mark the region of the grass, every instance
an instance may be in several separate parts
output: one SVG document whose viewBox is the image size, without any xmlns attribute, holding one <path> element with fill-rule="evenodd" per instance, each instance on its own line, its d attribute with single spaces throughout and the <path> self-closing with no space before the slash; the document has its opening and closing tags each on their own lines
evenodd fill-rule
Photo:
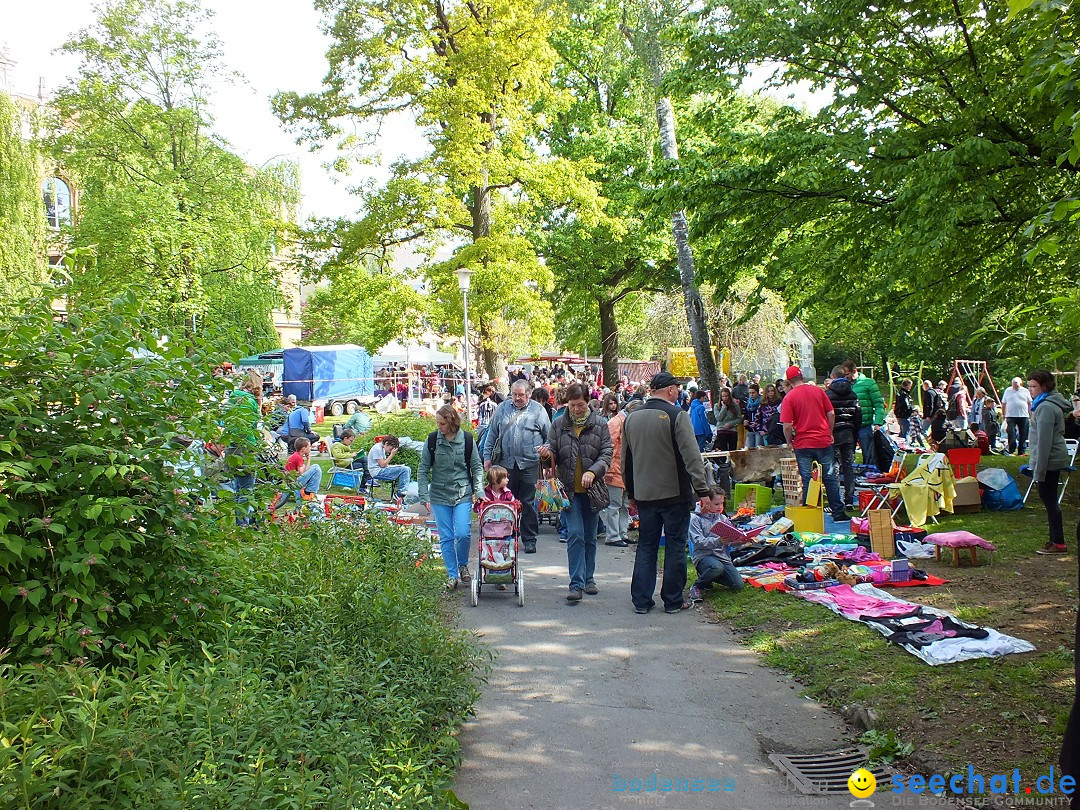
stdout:
<svg viewBox="0 0 1080 810">
<path fill-rule="evenodd" d="M 966 528 L 998 546 L 992 562 L 980 553 L 980 566 L 973 568 L 920 559 L 915 565 L 952 581 L 948 586 L 904 592 L 905 598 L 949 610 L 962 619 L 1033 641 L 1037 652 L 930 667 L 866 626 L 840 618 L 821 607 L 790 596 L 747 587 L 740 593 L 723 592 L 711 596 L 709 604 L 767 664 L 789 673 L 805 685 L 807 694 L 835 708 L 856 704 L 874 710 L 876 730 L 915 745 L 914 763 L 955 768 L 972 764 L 988 773 L 1019 767 L 1022 773 L 1043 773 L 1055 762 L 1073 693 L 1073 629 L 1077 600 L 1075 557 L 1043 558 L 1033 553 L 1046 542 L 1046 516 L 1035 497 L 1024 510 L 941 517 L 941 531 Z M 991 457 L 980 466 L 1003 466 L 1025 488 L 1027 480 L 1017 474 L 1020 458 Z M 1077 521 L 1076 489 L 1065 497 L 1065 525 L 1071 527 Z"/>
</svg>

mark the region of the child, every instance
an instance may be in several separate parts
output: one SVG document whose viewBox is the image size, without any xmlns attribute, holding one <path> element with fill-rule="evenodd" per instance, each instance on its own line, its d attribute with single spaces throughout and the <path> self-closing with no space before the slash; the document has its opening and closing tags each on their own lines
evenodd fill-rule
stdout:
<svg viewBox="0 0 1080 810">
<path fill-rule="evenodd" d="M 286 473 L 297 473 L 295 492 L 291 489 L 276 495 L 271 505 L 271 511 L 287 503 L 294 495 L 298 503 L 308 500 L 314 500 L 321 484 L 322 470 L 320 466 L 311 463 L 310 456 L 310 441 L 306 438 L 296 438 L 294 445 L 294 451 L 288 458 L 285 465 Z"/>
<path fill-rule="evenodd" d="M 991 455 L 988 435 L 983 429 L 981 424 L 974 422 L 971 426 L 971 433 L 974 435 L 977 446 L 983 455 Z"/>
<path fill-rule="evenodd" d="M 498 465 L 492 465 L 487 472 L 487 484 L 485 488 L 483 498 L 476 503 L 474 508 L 478 513 L 484 504 L 488 502 L 503 502 L 521 506 L 509 488 L 508 483 L 509 475 L 507 469 Z"/>
<path fill-rule="evenodd" d="M 743 580 L 723 547 L 724 540 L 711 531 L 723 514 L 724 506 L 724 490 L 715 485 L 710 488 L 710 497 L 708 505 L 702 508 L 701 512 L 691 516 L 689 527 L 689 535 L 693 548 L 692 557 L 698 575 L 696 581 L 689 591 L 690 601 L 699 601 L 703 599 L 703 591 L 709 589 L 713 583 L 724 584 L 736 592 L 742 588 Z"/>
</svg>

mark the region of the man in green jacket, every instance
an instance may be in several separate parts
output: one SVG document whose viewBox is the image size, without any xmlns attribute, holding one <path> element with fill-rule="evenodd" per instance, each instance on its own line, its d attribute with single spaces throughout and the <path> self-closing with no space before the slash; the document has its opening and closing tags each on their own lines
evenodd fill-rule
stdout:
<svg viewBox="0 0 1080 810">
<path fill-rule="evenodd" d="M 874 445 L 874 433 L 880 429 L 885 420 L 884 400 L 878 385 L 873 379 L 859 373 L 853 361 L 849 360 L 843 363 L 843 368 L 851 382 L 852 390 L 858 398 L 863 417 L 863 425 L 859 432 L 858 441 L 861 449 L 864 464 L 878 467 Z"/>
</svg>

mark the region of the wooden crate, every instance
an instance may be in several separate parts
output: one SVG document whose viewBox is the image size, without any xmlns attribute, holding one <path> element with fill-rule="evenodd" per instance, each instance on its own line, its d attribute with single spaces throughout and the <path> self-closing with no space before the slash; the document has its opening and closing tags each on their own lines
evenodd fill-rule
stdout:
<svg viewBox="0 0 1080 810">
<path fill-rule="evenodd" d="M 875 509 L 868 512 L 870 531 L 871 550 L 876 553 L 884 560 L 892 559 L 896 554 L 894 534 L 893 530 L 891 510 L 887 509 Z"/>
<path fill-rule="evenodd" d="M 799 473 L 797 460 L 793 458 L 780 459 L 781 471 L 786 506 L 799 506 L 803 505 L 802 488 L 802 481 Z"/>
</svg>

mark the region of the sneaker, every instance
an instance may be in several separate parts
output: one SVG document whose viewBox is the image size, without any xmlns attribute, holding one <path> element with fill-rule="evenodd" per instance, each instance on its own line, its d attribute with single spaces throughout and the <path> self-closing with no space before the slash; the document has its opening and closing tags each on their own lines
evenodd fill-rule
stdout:
<svg viewBox="0 0 1080 810">
<path fill-rule="evenodd" d="M 300 489 L 300 497 L 302 501 L 313 501 L 318 499 L 315 493 L 308 492 L 306 489 Z"/>
<path fill-rule="evenodd" d="M 592 582 L 587 583 L 584 589 L 584 593 L 590 595 L 596 595 L 600 592 L 596 584 Z"/>
<path fill-rule="evenodd" d="M 703 592 L 699 587 L 695 585 L 690 588 L 689 593 L 689 598 L 692 602 L 696 602 L 703 601 Z"/>
<path fill-rule="evenodd" d="M 646 614 L 653 608 L 649 607 L 639 607 L 635 606 L 635 612 L 639 614 Z"/>
<path fill-rule="evenodd" d="M 562 544 L 566 544 L 568 542 L 568 538 L 560 536 L 558 540 L 558 542 Z"/>
<path fill-rule="evenodd" d="M 446 590 L 456 590 L 458 585 L 458 579 L 451 577 L 446 580 L 445 586 Z"/>
<path fill-rule="evenodd" d="M 582 600 L 583 596 L 583 592 L 581 589 L 571 588 L 566 597 L 567 602 L 578 602 Z"/>
<path fill-rule="evenodd" d="M 634 538 L 630 538 L 628 537 L 625 541 L 627 545 L 636 545 L 638 541 Z"/>
<path fill-rule="evenodd" d="M 1037 550 L 1036 553 L 1042 555 L 1056 555 L 1069 553 L 1066 544 L 1055 544 L 1048 541 L 1043 548 Z"/>
<path fill-rule="evenodd" d="M 458 577 L 462 584 L 469 584 L 471 581 L 471 575 L 468 566 L 459 566 L 459 575 Z"/>
<path fill-rule="evenodd" d="M 624 541 L 620 540 L 614 541 L 608 541 L 604 543 L 606 546 L 619 547 L 627 547 L 628 543 Z"/>
<path fill-rule="evenodd" d="M 665 608 L 665 613 L 672 614 L 676 614 L 682 611 L 690 609 L 692 607 L 692 603 L 688 600 L 684 600 L 679 606 Z"/>
<path fill-rule="evenodd" d="M 536 553 L 536 541 L 524 541 L 523 545 L 524 547 L 524 553 L 529 554 Z"/>
</svg>

